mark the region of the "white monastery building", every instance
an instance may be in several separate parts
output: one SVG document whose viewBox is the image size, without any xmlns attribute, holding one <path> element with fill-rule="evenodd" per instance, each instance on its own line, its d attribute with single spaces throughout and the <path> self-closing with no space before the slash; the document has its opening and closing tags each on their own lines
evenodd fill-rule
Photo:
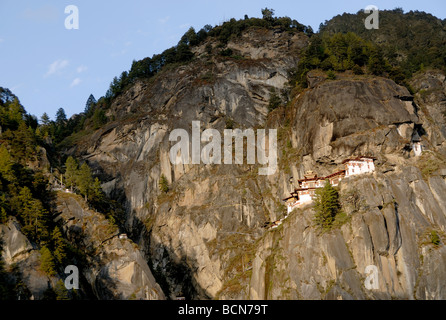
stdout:
<svg viewBox="0 0 446 320">
<path fill-rule="evenodd" d="M 286 203 L 288 215 L 295 208 L 312 202 L 314 198 L 316 189 L 324 186 L 327 180 L 333 186 L 337 186 L 343 178 L 345 178 L 356 175 L 370 173 L 375 171 L 374 158 L 370 157 L 358 157 L 356 158 L 350 158 L 343 161 L 345 169 L 339 171 L 324 177 L 319 177 L 313 171 L 309 171 L 304 175 L 304 179 L 298 180 L 299 187 L 292 192 L 290 197 L 283 199 Z"/>
</svg>

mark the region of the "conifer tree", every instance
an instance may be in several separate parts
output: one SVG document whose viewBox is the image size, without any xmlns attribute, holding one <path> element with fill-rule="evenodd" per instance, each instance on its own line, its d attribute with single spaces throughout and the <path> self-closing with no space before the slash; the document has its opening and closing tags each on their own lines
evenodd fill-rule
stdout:
<svg viewBox="0 0 446 320">
<path fill-rule="evenodd" d="M 56 262 L 61 265 L 66 257 L 66 253 L 65 249 L 66 245 L 61 232 L 59 228 L 55 227 L 52 233 L 51 240 L 52 238 L 53 245 L 54 251 L 53 249 L 53 254 Z"/>
<path fill-rule="evenodd" d="M 332 186 L 328 180 L 326 180 L 324 187 L 316 190 L 314 200 L 316 213 L 314 217 L 314 222 L 324 230 L 330 229 L 334 221 L 336 215 L 341 208 L 339 200 L 339 195 L 336 189 Z"/>
<path fill-rule="evenodd" d="M 23 226 L 22 230 L 24 234 L 28 236 L 34 240 L 42 240 L 48 238 L 47 229 L 45 223 L 47 212 L 44 208 L 41 201 L 37 199 L 34 199 L 29 188 L 25 186 L 21 190 L 19 194 L 16 198 L 16 205 L 20 206 L 17 209 L 19 217 Z"/>
<path fill-rule="evenodd" d="M 14 178 L 14 175 L 12 170 L 13 162 L 11 157 L 5 145 L 3 143 L 0 147 L 0 173 L 4 179 L 5 179 L 11 182 Z"/>
<path fill-rule="evenodd" d="M 78 172 L 76 181 L 77 187 L 80 193 L 84 196 L 86 201 L 88 201 L 88 197 L 90 196 L 92 188 L 94 182 L 92 177 L 91 170 L 87 163 L 83 163 Z"/>
<path fill-rule="evenodd" d="M 50 251 L 47 247 L 43 246 L 40 250 L 41 257 L 40 258 L 41 262 L 40 267 L 43 272 L 49 276 L 52 276 L 56 274 L 54 261 Z"/>
<path fill-rule="evenodd" d="M 56 300 L 70 300 L 69 298 L 68 289 L 66 288 L 64 283 L 62 279 L 60 279 L 56 284 L 54 291 L 56 296 Z"/>
<path fill-rule="evenodd" d="M 49 125 L 50 123 L 50 119 L 47 113 L 45 112 L 44 112 L 41 117 L 41 124 L 45 126 Z"/>
<path fill-rule="evenodd" d="M 73 192 L 73 188 L 76 184 L 77 177 L 78 171 L 78 165 L 75 159 L 71 156 L 69 156 L 66 161 L 65 165 L 66 167 L 65 176 L 65 180 L 66 186 L 70 188 Z"/>
</svg>

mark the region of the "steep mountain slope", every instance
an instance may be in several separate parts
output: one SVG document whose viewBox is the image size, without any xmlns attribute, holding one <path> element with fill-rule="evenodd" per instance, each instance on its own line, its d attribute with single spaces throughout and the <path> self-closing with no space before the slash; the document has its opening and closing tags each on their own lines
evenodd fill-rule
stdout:
<svg viewBox="0 0 446 320">
<path fill-rule="evenodd" d="M 285 107 L 279 108 L 268 114 L 268 104 L 272 87 L 278 92 L 285 88 L 289 69 L 293 68 L 306 41 L 305 35 L 271 30 L 249 29 L 243 33 L 242 40 L 232 40 L 227 44 L 240 58 L 209 57 L 205 54 L 207 42 L 194 50 L 201 58 L 182 67 L 165 69 L 148 82 L 138 82 L 114 101 L 109 112 L 121 120 L 107 125 L 75 146 L 70 152 L 87 160 L 102 178 L 107 193 L 125 202 L 127 211 L 125 227 L 130 237 L 141 247 L 155 277 L 170 298 L 183 295 L 189 298 L 380 298 L 445 298 L 441 285 L 445 275 L 440 263 L 445 259 L 444 239 L 446 208 L 442 195 L 446 189 L 445 179 L 436 170 L 444 167 L 444 119 L 429 117 L 428 110 L 442 108 L 437 97 L 428 106 L 416 96 L 417 103 L 406 89 L 385 78 L 346 74 L 334 81 L 323 81 L 304 91 Z M 180 127 L 191 133 L 191 121 L 201 121 L 201 130 L 212 127 L 222 133 L 230 119 L 234 127 L 278 128 L 279 170 L 271 176 L 258 176 L 258 165 L 172 165 L 169 159 L 169 132 Z M 309 207 L 292 213 L 280 228 L 267 230 L 264 224 L 284 217 L 285 211 L 281 200 L 295 187 L 292 182 L 302 177 L 306 170 L 316 170 L 321 176 L 341 167 L 342 160 L 353 155 L 376 156 L 377 173 L 344 180 L 340 186 L 348 219 L 341 228 L 322 235 L 312 223 L 313 209 Z M 369 290 L 364 287 L 365 267 L 376 264 L 379 276 L 379 289 Z M 420 135 L 429 151 L 420 158 L 415 158 L 411 146 L 411 138 Z M 161 174 L 169 180 L 170 190 L 165 194 L 158 189 Z M 428 231 L 434 231 L 441 235 L 440 244 L 429 243 Z M 435 88 L 445 91 L 444 78 Z M 348 201 L 350 192 L 356 192 L 355 202 Z"/>
<path fill-rule="evenodd" d="M 99 110 L 110 121 L 99 127 L 85 114 L 85 130 L 63 142 L 65 156 L 71 155 L 88 163 L 102 183 L 102 190 L 125 207 L 125 217 L 96 211 L 81 197 L 66 191 L 40 193 L 44 188 L 39 175 L 22 183 L 47 202 L 48 230 L 61 229 L 70 255 L 62 262 L 78 265 L 81 275 L 80 298 L 109 299 L 174 299 L 181 296 L 187 299 L 445 299 L 446 263 L 446 83 L 444 70 L 415 67 L 406 76 L 411 90 L 384 77 L 356 73 L 348 70 L 331 74 L 318 69 L 305 72 L 307 88 L 291 86 L 297 65 L 312 38 L 282 19 L 287 28 L 255 18 L 257 24 L 231 35 L 228 28 L 217 27 L 195 45 L 189 45 L 190 37 L 174 50 L 181 59 L 150 69 L 173 52 L 134 63 L 131 71 L 115 83 L 109 96 L 99 100 L 92 114 Z M 192 121 L 200 122 L 200 132 L 212 128 L 223 135 L 225 129 L 272 129 L 277 129 L 278 167 L 272 175 L 259 175 L 260 164 L 208 164 L 172 164 L 168 154 L 175 143 L 168 139 L 174 129 L 183 129 L 192 137 Z M 34 225 L 24 229 L 13 215 L 21 217 L 19 201 L 10 201 L 11 189 L 1 185 L 1 210 L 14 203 L 19 210 L 1 216 L 0 235 L 3 240 L 0 280 L 7 279 L 7 287 L 0 282 L 0 289 L 15 286 L 14 295 L 25 298 L 45 299 L 49 283 L 54 289 L 63 279 L 62 271 L 50 275 L 43 273 L 44 252 L 38 248 L 45 245 L 56 251 L 58 237 L 41 237 L 37 231 L 31 240 L 24 234 L 34 235 Z M 344 178 L 338 187 L 342 208 L 334 226 L 327 231 L 315 224 L 316 208 L 310 203 L 288 214 L 282 199 L 289 196 L 309 169 L 323 177 L 344 168 L 343 160 L 354 156 L 369 156 L 375 159 L 376 172 Z M 344 22 L 352 20 L 361 25 L 360 15 L 336 17 L 325 25 L 327 32 L 344 32 Z M 42 169 L 53 185 L 58 181 L 49 171 L 49 161 L 43 146 L 34 167 Z M 409 47 L 399 48 L 398 54 L 412 57 L 405 62 L 410 64 L 418 57 Z M 420 140 L 425 149 L 421 156 L 414 155 L 413 142 Z M 443 28 L 443 22 L 425 20 L 435 30 Z M 6 184 L 12 171 L 2 169 L 1 177 Z M 383 42 L 387 46 L 396 31 L 389 30 Z M 233 30 L 244 22 L 230 21 Z M 283 224 L 271 229 L 272 223 L 281 219 Z M 1 156 L 9 161 L 9 147 Z M 22 125 L 23 135 L 33 131 Z M 3 265 L 16 273 L 4 273 Z M 14 143 L 13 133 L 4 136 Z M 442 65 L 441 58 L 430 67 Z"/>
</svg>

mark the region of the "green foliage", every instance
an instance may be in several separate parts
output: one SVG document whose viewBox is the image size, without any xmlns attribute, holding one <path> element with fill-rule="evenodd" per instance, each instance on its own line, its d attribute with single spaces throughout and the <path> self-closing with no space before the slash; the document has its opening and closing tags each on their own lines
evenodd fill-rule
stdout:
<svg viewBox="0 0 446 320">
<path fill-rule="evenodd" d="M 47 275 L 49 276 L 53 276 L 56 274 L 55 269 L 55 265 L 53 257 L 50 251 L 47 247 L 43 246 L 40 250 L 41 257 L 40 260 L 40 267 L 43 272 Z"/>
<path fill-rule="evenodd" d="M 14 163 L 11 156 L 8 151 L 5 145 L 1 145 L 0 148 L 0 173 L 5 180 L 12 182 L 14 179 L 14 174 L 12 168 L 12 167 Z"/>
<path fill-rule="evenodd" d="M 297 69 L 293 72 L 290 82 L 291 85 L 298 84 L 302 87 L 307 87 L 306 76 L 309 71 L 316 69 L 320 69 L 328 71 L 329 80 L 335 78 L 334 71 L 341 72 L 348 70 L 353 70 L 358 74 L 362 73 L 362 68 L 367 67 L 368 72 L 376 75 L 380 75 L 389 68 L 384 59 L 380 50 L 371 41 L 367 41 L 351 32 L 345 34 L 341 33 L 330 34 L 326 33 L 313 36 L 311 40 L 310 44 L 304 52 L 302 57 L 298 64 Z"/>
<path fill-rule="evenodd" d="M 65 183 L 67 187 L 71 188 L 72 191 L 74 186 L 75 188 L 76 183 L 78 168 L 78 164 L 76 160 L 71 156 L 70 155 L 67 159 L 65 164 L 66 168 L 65 174 L 64 179 L 65 177 Z"/>
<path fill-rule="evenodd" d="M 105 114 L 105 111 L 99 108 L 96 108 L 92 117 L 93 127 L 95 130 L 107 123 L 107 118 Z"/>
<path fill-rule="evenodd" d="M 265 8 L 261 10 L 262 15 L 263 19 L 270 21 L 273 21 L 274 13 L 274 11 L 276 10 L 272 9 Z"/>
<path fill-rule="evenodd" d="M 327 79 L 331 80 L 335 80 L 336 78 L 336 74 L 333 70 L 329 70 L 327 73 Z"/>
<path fill-rule="evenodd" d="M 19 194 L 14 196 L 10 203 L 12 207 L 18 215 L 19 220 L 22 226 L 22 232 L 32 240 L 39 241 L 47 239 L 49 235 L 48 233 L 47 226 L 48 211 L 44 207 L 40 200 L 34 198 L 29 188 L 25 186 L 20 190 Z"/>
<path fill-rule="evenodd" d="M 93 109 L 97 102 L 97 101 L 93 95 L 94 94 L 90 94 L 89 98 L 87 99 L 85 107 L 84 112 L 86 115 L 90 115 L 90 111 Z"/>
<path fill-rule="evenodd" d="M 164 192 L 162 193 L 167 193 L 169 190 L 169 184 L 167 179 L 164 174 L 162 174 L 159 181 L 159 185 L 160 191 Z"/>
<path fill-rule="evenodd" d="M 55 296 L 55 300 L 70 300 L 69 298 L 68 289 L 66 288 L 64 283 L 62 279 L 60 279 L 56 284 L 55 288 L 54 289 Z"/>
<path fill-rule="evenodd" d="M 9 147 L 9 150 L 12 157 L 22 164 L 26 164 L 27 162 L 35 160 L 37 140 L 36 139 L 35 132 L 23 122 L 21 122 L 16 130 L 8 130 L 1 135 L 3 139 Z"/>
<path fill-rule="evenodd" d="M 233 119 L 229 117 L 226 117 L 225 122 L 225 129 L 234 129 L 234 127 L 235 123 Z"/>
<path fill-rule="evenodd" d="M 52 233 L 51 240 L 52 240 L 53 248 L 54 261 L 60 265 L 62 265 L 66 258 L 67 257 L 66 252 L 66 244 L 61 232 L 59 228 L 55 227 Z"/>
<path fill-rule="evenodd" d="M 104 193 L 101 186 L 101 180 L 97 177 L 93 178 L 90 168 L 87 163 L 83 163 L 79 169 L 76 160 L 71 156 L 66 159 L 66 170 L 64 175 L 64 179 L 67 187 L 70 187 L 72 191 L 74 191 L 84 196 L 86 201 L 96 210 L 103 213 L 109 221 L 113 224 L 121 223 L 124 218 L 124 210 L 117 201 L 109 199 Z"/>
<path fill-rule="evenodd" d="M 58 126 L 63 125 L 66 123 L 67 119 L 65 111 L 63 108 L 59 108 L 56 113 L 56 123 Z"/>
<path fill-rule="evenodd" d="M 276 92 L 276 90 L 275 88 L 271 88 L 270 92 L 270 96 L 268 106 L 269 111 L 271 111 L 275 109 L 281 105 L 282 103 L 282 101 L 280 97 Z"/>
<path fill-rule="evenodd" d="M 433 230 L 432 230 L 429 235 L 430 241 L 430 242 L 436 246 L 438 246 L 441 242 L 440 237 L 437 231 Z"/>
<path fill-rule="evenodd" d="M 339 200 L 339 195 L 336 189 L 332 187 L 328 180 L 327 180 L 323 188 L 316 189 L 314 202 L 316 214 L 315 212 L 314 220 L 315 224 L 325 231 L 331 229 L 335 220 L 336 214 L 340 211 L 341 207 Z"/>
<path fill-rule="evenodd" d="M 77 173 L 76 178 L 76 185 L 81 195 L 83 195 L 88 202 L 88 196 L 92 193 L 93 181 L 94 183 L 93 178 L 91 172 L 91 170 L 87 163 L 83 163 Z"/>
<path fill-rule="evenodd" d="M 19 124 L 23 122 L 25 117 L 25 111 L 23 107 L 20 103 L 17 97 L 14 95 L 7 89 L 0 88 L 1 92 L 0 103 L 0 125 L 3 130 L 11 129 L 9 130 L 15 130 L 18 128 Z"/>
<path fill-rule="evenodd" d="M 413 11 L 404 13 L 401 9 L 397 8 L 393 10 L 379 10 L 380 22 L 379 29 L 371 31 L 364 28 L 364 20 L 368 15 L 363 12 L 352 14 L 344 13 L 333 18 L 320 26 L 320 33 L 331 35 L 338 33 L 346 34 L 352 32 L 367 41 L 372 41 L 381 52 L 381 58 L 379 51 L 368 64 L 372 65 L 372 74 L 381 73 L 382 57 L 388 63 L 388 70 L 384 70 L 393 80 L 400 84 L 407 85 L 407 81 L 415 72 L 428 67 L 446 71 L 446 20 L 441 20 L 425 12 Z"/>
</svg>

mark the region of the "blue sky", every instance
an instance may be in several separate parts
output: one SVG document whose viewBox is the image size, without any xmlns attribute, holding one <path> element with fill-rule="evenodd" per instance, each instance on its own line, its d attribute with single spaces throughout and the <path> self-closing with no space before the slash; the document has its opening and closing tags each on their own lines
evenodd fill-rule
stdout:
<svg viewBox="0 0 446 320">
<path fill-rule="evenodd" d="M 246 14 L 251 17 L 261 17 L 261 9 L 266 7 L 275 9 L 276 16 L 288 16 L 306 25 L 311 25 L 316 32 L 320 23 L 344 12 L 354 13 L 370 5 L 375 5 L 381 10 L 402 7 L 405 11 L 416 10 L 428 12 L 442 19 L 446 19 L 446 4 L 445 0 L 405 1 L 390 0 L 386 1 L 369 0 L 365 1 L 276 0 L 271 1 L 237 0 L 216 1 L 204 0 L 194 0 L 182 1 L 177 0 L 153 1 L 132 0 L 122 1 L 51 0 L 47 1 L 15 0 L 0 0 L 0 86 L 8 88 L 17 95 L 28 112 L 39 117 L 46 111 L 53 119 L 58 108 L 63 107 L 68 116 L 83 111 L 88 96 L 92 93 L 97 99 L 104 95 L 113 77 L 130 68 L 132 61 L 156 54 L 176 44 L 189 27 L 193 26 L 197 31 L 206 24 L 214 26 L 232 18 L 241 19 Z M 79 10 L 79 30 L 69 30 L 65 29 L 65 20 L 68 15 L 64 11 L 67 5 L 76 5 Z"/>
</svg>

